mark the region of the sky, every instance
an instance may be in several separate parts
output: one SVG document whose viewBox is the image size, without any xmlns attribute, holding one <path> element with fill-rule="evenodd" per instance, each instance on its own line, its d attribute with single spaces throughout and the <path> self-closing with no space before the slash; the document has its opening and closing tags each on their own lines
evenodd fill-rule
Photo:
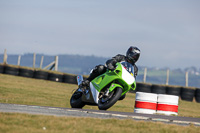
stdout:
<svg viewBox="0 0 200 133">
<path fill-rule="evenodd" d="M 126 54 L 127 49 L 131 46 L 137 46 L 141 51 L 141 56 L 137 63 L 139 66 L 157 67 L 184 68 L 192 66 L 200 68 L 200 16 L 200 0 L 0 0 L 0 54 L 4 53 L 4 49 L 7 49 L 7 54 L 17 54 L 22 55 L 26 53 L 40 53 L 48 55 L 70 54 L 89 55 L 93 55 L 101 57 L 106 57 L 110 58 L 118 54 Z"/>
</svg>

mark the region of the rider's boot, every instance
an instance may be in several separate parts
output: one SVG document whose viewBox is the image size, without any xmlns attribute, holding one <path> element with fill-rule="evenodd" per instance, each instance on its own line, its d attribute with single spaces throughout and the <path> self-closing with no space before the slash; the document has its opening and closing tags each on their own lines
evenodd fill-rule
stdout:
<svg viewBox="0 0 200 133">
<path fill-rule="evenodd" d="M 83 92 L 85 95 L 87 92 L 87 88 L 89 87 L 89 83 L 90 81 L 86 79 L 87 80 L 82 81 L 82 82 L 79 86 L 79 87 Z"/>
</svg>

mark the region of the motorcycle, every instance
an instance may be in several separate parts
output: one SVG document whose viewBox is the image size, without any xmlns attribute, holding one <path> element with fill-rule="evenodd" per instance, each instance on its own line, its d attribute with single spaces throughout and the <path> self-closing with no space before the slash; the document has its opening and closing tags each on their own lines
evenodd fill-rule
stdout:
<svg viewBox="0 0 200 133">
<path fill-rule="evenodd" d="M 84 92 L 81 88 L 78 88 L 72 95 L 70 100 L 70 104 L 72 108 L 82 108 L 86 105 L 94 105 L 98 106 L 99 110 L 106 110 L 113 106 L 118 100 L 122 100 L 125 96 L 128 91 L 132 89 L 133 90 L 135 90 L 136 86 L 136 82 L 134 76 L 133 77 L 134 72 L 134 68 L 133 65 L 127 62 L 121 62 L 116 64 L 116 66 L 115 70 L 111 71 L 112 70 L 108 70 L 103 74 L 97 77 L 90 82 L 89 87 L 88 86 Z M 83 76 L 79 75 L 77 77 L 77 82 L 79 86 L 83 80 Z"/>
</svg>

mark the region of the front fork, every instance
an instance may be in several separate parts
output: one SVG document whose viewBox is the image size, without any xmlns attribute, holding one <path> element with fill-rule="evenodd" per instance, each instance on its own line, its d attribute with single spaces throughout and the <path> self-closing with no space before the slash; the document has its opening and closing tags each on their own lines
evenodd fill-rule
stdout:
<svg viewBox="0 0 200 133">
<path fill-rule="evenodd" d="M 109 92 L 110 94 L 114 89 L 118 87 L 123 88 L 121 85 L 114 83 L 112 83 L 109 88 L 107 88 L 103 94 L 98 98 L 100 98 L 105 97 L 103 96 L 108 97 L 109 96 Z"/>
<path fill-rule="evenodd" d="M 112 92 L 114 89 L 118 87 L 123 88 L 121 85 L 114 83 L 113 82 L 109 88 L 109 92 Z"/>
</svg>

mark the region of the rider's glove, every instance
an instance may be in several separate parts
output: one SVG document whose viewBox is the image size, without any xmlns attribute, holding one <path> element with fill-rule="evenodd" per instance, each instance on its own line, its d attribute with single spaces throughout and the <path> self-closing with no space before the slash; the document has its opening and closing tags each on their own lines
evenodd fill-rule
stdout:
<svg viewBox="0 0 200 133">
<path fill-rule="evenodd" d="M 108 64 L 107 67 L 108 69 L 112 71 L 113 70 L 115 70 L 115 68 L 112 64 Z"/>
</svg>

